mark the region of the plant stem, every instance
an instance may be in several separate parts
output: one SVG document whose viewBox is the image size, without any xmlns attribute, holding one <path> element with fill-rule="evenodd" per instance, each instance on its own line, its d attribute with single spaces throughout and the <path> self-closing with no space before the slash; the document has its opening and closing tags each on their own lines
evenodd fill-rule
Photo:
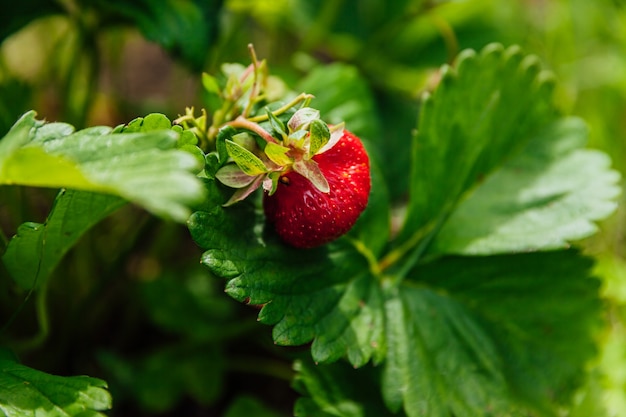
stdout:
<svg viewBox="0 0 626 417">
<path fill-rule="evenodd" d="M 268 142 L 272 142 L 278 144 L 278 141 L 273 137 L 259 125 L 253 122 L 249 119 L 247 119 L 239 115 L 235 120 L 227 123 L 226 125 L 236 128 L 244 129 L 249 130 L 255 133 Z"/>
<path fill-rule="evenodd" d="M 353 245 L 356 250 L 364 256 L 368 263 L 371 274 L 377 277 L 381 278 L 381 265 L 377 261 L 376 257 L 371 251 L 368 246 L 361 241 L 356 239 L 348 238 L 349 242 Z"/>
<path fill-rule="evenodd" d="M 247 117 L 251 110 L 258 92 L 258 61 L 253 45 L 250 43 L 248 47 L 251 57 L 252 62 L 253 78 L 253 85 L 252 85 L 248 102 L 245 108 L 242 113 L 242 117 Z"/>
<path fill-rule="evenodd" d="M 283 113 L 292 108 L 299 103 L 314 98 L 314 96 L 310 94 L 305 93 L 301 93 L 288 103 L 282 106 L 278 109 L 270 113 L 272 113 L 275 117 Z M 269 117 L 266 113 L 261 115 L 257 116 L 247 119 L 248 120 L 256 123 L 265 121 L 269 120 Z"/>
<path fill-rule="evenodd" d="M 380 271 L 384 271 L 388 268 L 393 265 L 405 256 L 409 252 L 426 236 L 434 229 L 434 222 L 431 222 L 415 232 L 411 237 L 389 253 L 379 262 L 378 267 Z"/>
<path fill-rule="evenodd" d="M 432 18 L 434 25 L 438 28 L 441 35 L 445 43 L 448 54 L 448 64 L 452 64 L 458 52 L 459 48 L 459 44 L 455 33 L 452 27 L 449 22 L 433 13 Z"/>
</svg>

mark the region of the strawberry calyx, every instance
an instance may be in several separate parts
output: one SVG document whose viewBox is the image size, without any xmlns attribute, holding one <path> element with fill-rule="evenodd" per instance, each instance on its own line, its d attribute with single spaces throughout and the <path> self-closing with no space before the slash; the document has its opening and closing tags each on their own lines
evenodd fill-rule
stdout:
<svg viewBox="0 0 626 417">
<path fill-rule="evenodd" d="M 330 127 L 320 119 L 320 111 L 304 105 L 294 113 L 285 124 L 278 116 L 284 111 L 282 108 L 274 112 L 267 110 L 265 117 L 256 117 L 256 121 L 268 121 L 271 133 L 259 124 L 239 116 L 222 129 L 228 133 L 222 136 L 226 159 L 214 176 L 223 184 L 238 189 L 224 205 L 229 206 L 246 198 L 254 191 L 261 187 L 271 196 L 276 190 L 280 179 L 288 172 L 295 171 L 311 182 L 313 186 L 323 193 L 330 193 L 330 186 L 313 157 L 332 148 L 343 135 L 343 123 Z M 222 138 L 218 134 L 218 141 Z"/>
<path fill-rule="evenodd" d="M 313 98 L 312 94 L 302 93 L 294 97 L 287 103 L 271 109 L 285 93 L 286 89 L 280 80 L 270 75 L 266 61 L 257 59 L 253 46 L 248 45 L 252 63 L 246 67 L 240 64 L 225 64 L 221 67 L 226 83 L 221 89 L 217 78 L 204 73 L 202 82 L 212 108 L 208 112 L 203 109 L 200 116 L 196 118 L 194 108 L 187 108 L 185 113 L 174 121 L 198 137 L 200 146 L 207 154 L 207 175 L 213 176 L 223 184 L 237 190 L 225 205 L 230 205 L 242 200 L 261 187 L 271 196 L 275 193 L 280 179 L 290 172 L 296 172 L 311 182 L 316 189 L 324 193 L 330 193 L 330 186 L 313 157 L 330 149 L 339 141 L 343 134 L 343 123 L 330 127 L 320 119 L 320 112 L 308 105 Z"/>
</svg>

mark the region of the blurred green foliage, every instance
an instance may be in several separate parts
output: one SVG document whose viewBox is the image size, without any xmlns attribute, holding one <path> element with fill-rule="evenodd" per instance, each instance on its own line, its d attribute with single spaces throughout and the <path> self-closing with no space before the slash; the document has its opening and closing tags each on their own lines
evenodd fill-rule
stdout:
<svg viewBox="0 0 626 417">
<path fill-rule="evenodd" d="M 67 122 L 79 129 L 93 125 L 116 126 L 155 110 L 174 118 L 188 106 L 209 107 L 201 85 L 201 72 L 217 73 L 220 62 L 249 62 L 247 44 L 253 43 L 259 57 L 267 59 L 273 72 L 298 89 L 320 84 L 315 77 L 329 77 L 327 90 L 313 92 L 325 107 L 340 107 L 336 117 L 348 121 L 355 112 L 367 112 L 367 122 L 353 129 L 372 143 L 373 156 L 381 161 L 393 202 L 406 198 L 409 161 L 404 149 L 419 109 L 418 97 L 438 84 L 440 64 L 453 61 L 459 51 L 469 47 L 478 49 L 490 42 L 515 43 L 541 58 L 560 79 L 557 104 L 563 112 L 583 117 L 590 125 L 591 147 L 609 152 L 618 171 L 626 173 L 626 7 L 619 0 L 396 0 L 168 0 L 94 1 L 84 0 L 32 0 L 12 3 L 0 16 L 0 137 L 26 111 L 34 108 L 42 119 Z M 155 412 L 193 415 L 201 404 L 212 415 L 244 416 L 257 409 L 257 415 L 289 415 L 295 394 L 287 386 L 292 375 L 290 360 L 298 351 L 276 352 L 264 328 L 253 325 L 255 312 L 223 301 L 219 284 L 196 279 L 199 252 L 182 227 L 157 220 L 132 207 L 126 207 L 85 235 L 59 266 L 47 299 L 35 298 L 0 279 L 1 325 L 16 320 L 0 337 L 38 369 L 65 374 L 86 373 L 107 379 L 117 402 L 113 415 L 148 415 Z M 584 388 L 578 393 L 571 416 L 626 415 L 626 246 L 626 213 L 623 208 L 602 224 L 602 233 L 584 243 L 584 250 L 598 260 L 596 271 L 603 281 L 607 323 L 599 341 L 600 352 Z M 44 221 L 54 194 L 5 186 L 0 191 L 0 249 L 23 221 Z M 51 303 L 52 335 L 37 315 L 34 303 Z M 180 357 L 182 351 L 187 360 L 165 379 L 161 368 Z M 218 318 L 228 332 L 207 325 L 197 317 Z M 236 398 L 242 392 L 264 399 L 276 412 L 247 397 Z M 303 381 L 316 370 L 305 363 Z M 347 81 L 335 87 L 332 76 Z M 194 391 L 199 385 L 213 387 L 208 391 Z M 154 297 L 172 301 L 157 304 Z M 257 375 L 271 375 L 271 383 Z M 298 405 L 307 410 L 306 400 Z"/>
</svg>

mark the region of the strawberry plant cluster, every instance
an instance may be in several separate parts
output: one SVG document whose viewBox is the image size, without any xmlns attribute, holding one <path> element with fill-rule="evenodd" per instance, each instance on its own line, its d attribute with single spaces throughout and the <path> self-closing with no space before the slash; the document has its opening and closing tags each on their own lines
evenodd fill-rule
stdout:
<svg viewBox="0 0 626 417">
<path fill-rule="evenodd" d="M 588 147 L 589 131 L 586 120 L 564 114 L 554 101 L 558 81 L 536 56 L 515 45 L 494 44 L 461 50 L 449 64 L 440 65 L 421 96 L 377 110 L 370 90 L 354 67 L 339 63 L 317 66 L 296 81 L 278 77 L 249 44 L 249 64 L 221 63 L 219 72 L 201 74 L 202 108 L 188 106 L 175 117 L 153 112 L 115 126 L 76 127 L 71 123 L 42 120 L 31 110 L 16 118 L 0 142 L 0 187 L 54 193 L 41 223 L 26 218 L 0 246 L 5 311 L 0 336 L 0 416 L 117 416 L 128 410 L 161 415 L 196 404 L 224 416 L 372 417 L 558 416 L 575 409 L 597 351 L 603 320 L 601 282 L 594 272 L 594 260 L 578 243 L 598 233 L 598 223 L 616 211 L 621 179 L 606 153 Z M 83 246 L 102 267 L 100 284 L 67 285 L 66 259 L 80 255 Z M 97 351 L 67 373 L 30 366 L 48 350 L 69 363 L 94 344 Z M 79 340 L 61 331 L 61 343 L 45 345 L 59 321 L 56 314 L 77 327 L 91 327 L 92 320 L 106 325 L 88 333 L 93 340 Z M 253 384 L 266 386 L 265 397 L 234 394 L 223 387 L 239 373 L 256 375 Z M 375 123 L 379 113 L 398 113 L 408 126 L 402 137 Z M 49 309 L 51 296 L 74 291 L 83 302 Z M 126 256 L 133 235 L 160 256 Z M 114 251 L 94 237 L 94 230 L 117 237 Z M 140 21 L 145 36 L 159 37 L 149 21 Z M 77 275 L 88 275 L 90 262 L 76 262 Z M 192 44 L 176 50 L 184 56 L 196 57 Z M 138 328 L 155 330 L 156 337 L 138 335 Z M 120 289 L 133 286 L 130 296 L 116 298 Z M 23 336 L 34 327 L 39 332 L 33 339 Z M 250 346 L 263 352 L 250 360 Z M 116 279 L 123 274 L 135 277 L 134 282 Z M 134 9 L 121 9 L 132 21 Z"/>
</svg>

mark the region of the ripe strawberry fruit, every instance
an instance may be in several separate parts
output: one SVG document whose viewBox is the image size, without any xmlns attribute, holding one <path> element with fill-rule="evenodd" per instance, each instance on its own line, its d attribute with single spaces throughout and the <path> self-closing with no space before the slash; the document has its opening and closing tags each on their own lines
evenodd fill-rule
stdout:
<svg viewBox="0 0 626 417">
<path fill-rule="evenodd" d="M 265 214 L 268 222 L 274 226 L 277 233 L 287 243 L 298 248 L 311 248 L 330 242 L 349 231 L 365 208 L 367 204 L 371 185 L 369 159 L 360 139 L 353 134 L 345 130 L 337 143 L 329 149 L 312 157 L 318 165 L 330 188 L 329 192 L 324 192 L 314 186 L 311 181 L 293 170 L 281 174 L 276 190 L 272 195 L 265 194 L 263 202 Z"/>
</svg>

